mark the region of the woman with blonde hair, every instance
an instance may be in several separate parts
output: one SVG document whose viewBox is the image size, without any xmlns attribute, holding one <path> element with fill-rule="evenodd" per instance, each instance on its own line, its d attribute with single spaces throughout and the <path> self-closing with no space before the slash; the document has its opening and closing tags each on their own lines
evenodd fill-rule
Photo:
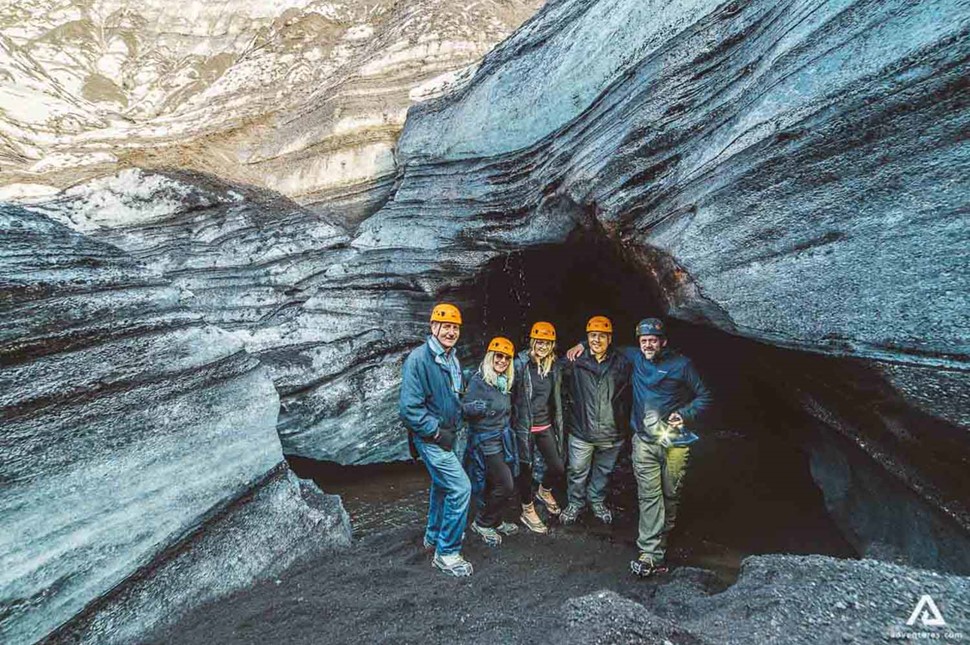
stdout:
<svg viewBox="0 0 970 645">
<path fill-rule="evenodd" d="M 563 421 L 561 387 L 562 379 L 562 366 L 556 359 L 555 351 L 556 331 L 551 323 L 541 321 L 535 323 L 530 330 L 530 347 L 519 354 L 514 361 L 515 386 L 513 392 L 513 428 L 516 439 L 520 471 L 517 481 L 522 512 L 520 520 L 530 531 L 547 534 L 548 530 L 536 511 L 533 500 L 533 477 L 541 479 L 535 497 L 551 515 L 559 515 L 560 509 L 552 491 L 553 486 L 560 482 L 565 472 L 561 452 L 563 436 Z"/>
<path fill-rule="evenodd" d="M 466 460 L 473 496 L 478 498 L 481 509 L 470 528 L 490 546 L 500 546 L 503 536 L 518 532 L 518 526 L 502 520 L 514 490 L 513 482 L 518 470 L 515 441 L 510 427 L 511 407 L 511 395 L 514 379 L 512 364 L 514 349 L 512 342 L 503 336 L 491 340 L 479 370 L 471 377 L 463 402 L 463 414 L 470 428 Z"/>
</svg>

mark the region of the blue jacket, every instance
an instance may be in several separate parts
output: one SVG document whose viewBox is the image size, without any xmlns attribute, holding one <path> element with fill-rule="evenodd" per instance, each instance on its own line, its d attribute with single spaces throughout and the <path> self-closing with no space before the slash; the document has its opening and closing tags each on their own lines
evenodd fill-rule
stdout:
<svg viewBox="0 0 970 645">
<path fill-rule="evenodd" d="M 677 412 L 689 423 L 710 406 L 712 397 L 689 358 L 671 349 L 663 349 L 653 361 L 649 361 L 637 347 L 622 347 L 621 351 L 633 365 L 633 407 L 630 420 L 633 429 L 642 439 L 652 442 L 654 438 L 644 423 L 645 417 L 664 420 L 673 412 Z"/>
<path fill-rule="evenodd" d="M 467 420 L 472 433 L 480 433 L 498 431 L 510 426 L 511 408 L 511 396 L 486 383 L 480 373 L 476 371 L 470 378 L 463 400 L 463 417 Z M 476 414 L 474 407 L 475 401 L 483 401 L 486 405 L 484 414 Z"/>
<path fill-rule="evenodd" d="M 486 485 L 486 466 L 483 446 L 485 442 L 498 439 L 502 444 L 503 460 L 509 464 L 514 476 L 518 476 L 518 460 L 515 442 L 510 426 L 511 408 L 511 396 L 486 383 L 480 373 L 476 371 L 471 377 L 463 401 L 463 412 L 471 430 L 467 447 L 464 464 L 471 483 L 472 495 L 476 501 L 476 507 L 480 507 L 484 502 L 484 492 Z M 478 413 L 473 404 L 477 401 L 485 402 L 485 413 Z"/>
<path fill-rule="evenodd" d="M 461 405 L 458 395 L 454 390 L 450 373 L 447 367 L 438 363 L 429 345 L 425 343 L 411 351 L 403 365 L 399 407 L 400 418 L 409 430 L 422 439 L 429 441 L 433 439 L 440 426 L 457 431 L 461 427 L 462 421 Z"/>
</svg>

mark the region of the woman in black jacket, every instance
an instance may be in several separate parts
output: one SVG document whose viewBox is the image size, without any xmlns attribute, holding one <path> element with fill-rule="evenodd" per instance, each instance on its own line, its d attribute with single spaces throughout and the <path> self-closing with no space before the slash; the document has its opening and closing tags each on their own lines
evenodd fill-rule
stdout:
<svg viewBox="0 0 970 645">
<path fill-rule="evenodd" d="M 512 342 L 506 338 L 496 337 L 490 341 L 486 355 L 478 371 L 471 377 L 462 405 L 464 418 L 468 421 L 470 430 L 466 461 L 466 465 L 472 485 L 472 494 L 485 502 L 470 529 L 491 546 L 501 545 L 502 536 L 517 533 L 518 527 L 514 524 L 503 521 L 502 516 L 514 491 L 513 478 L 518 469 L 515 443 L 510 426 L 511 406 L 511 395 L 514 379 L 512 364 L 514 350 Z"/>
<path fill-rule="evenodd" d="M 533 481 L 537 468 L 536 459 L 540 454 L 544 468 L 535 498 L 543 504 L 551 515 L 559 515 L 560 509 L 552 492 L 552 487 L 560 482 L 565 472 L 561 452 L 563 433 L 562 399 L 561 395 L 562 369 L 555 356 L 556 331 L 553 325 L 547 322 L 535 322 L 530 331 L 530 348 L 520 353 L 514 362 L 515 386 L 513 392 L 513 427 L 517 443 L 520 471 L 517 482 L 522 509 L 521 522 L 535 533 L 547 533 L 548 529 L 536 512 L 533 501 Z"/>
</svg>

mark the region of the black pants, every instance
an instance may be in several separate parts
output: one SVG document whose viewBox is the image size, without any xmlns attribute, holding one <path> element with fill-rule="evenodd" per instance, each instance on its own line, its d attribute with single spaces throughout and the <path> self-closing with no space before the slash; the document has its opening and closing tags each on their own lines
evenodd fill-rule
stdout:
<svg viewBox="0 0 970 645">
<path fill-rule="evenodd" d="M 512 471 L 504 460 L 503 452 L 485 456 L 486 476 L 485 507 L 478 517 L 477 522 L 480 526 L 494 528 L 500 524 L 503 518 L 503 514 L 514 491 Z"/>
<path fill-rule="evenodd" d="M 547 429 L 532 435 L 536 449 L 540 452 L 545 463 L 546 469 L 541 483 L 544 488 L 550 489 L 561 481 L 564 474 L 564 466 L 551 430 Z M 520 466 L 520 472 L 517 483 L 519 491 L 520 503 L 525 504 L 532 502 L 533 490 L 532 486 L 533 474 L 532 464 L 522 462 Z"/>
</svg>

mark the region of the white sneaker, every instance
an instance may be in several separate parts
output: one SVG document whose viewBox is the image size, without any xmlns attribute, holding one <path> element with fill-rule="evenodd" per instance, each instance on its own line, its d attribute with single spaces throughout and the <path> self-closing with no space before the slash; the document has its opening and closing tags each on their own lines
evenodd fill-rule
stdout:
<svg viewBox="0 0 970 645">
<path fill-rule="evenodd" d="M 502 541 L 502 536 L 496 529 L 479 525 L 476 520 L 471 525 L 472 532 L 478 534 L 489 547 L 497 547 L 501 545 Z"/>
<path fill-rule="evenodd" d="M 512 523 L 503 521 L 499 526 L 495 527 L 495 530 L 503 536 L 507 536 L 517 534 L 519 530 L 518 526 Z"/>
<path fill-rule="evenodd" d="M 432 561 L 432 565 L 443 572 L 456 577 L 466 577 L 472 575 L 473 571 L 472 564 L 463 558 L 460 553 L 449 555 L 441 555 L 436 552 Z"/>
</svg>

